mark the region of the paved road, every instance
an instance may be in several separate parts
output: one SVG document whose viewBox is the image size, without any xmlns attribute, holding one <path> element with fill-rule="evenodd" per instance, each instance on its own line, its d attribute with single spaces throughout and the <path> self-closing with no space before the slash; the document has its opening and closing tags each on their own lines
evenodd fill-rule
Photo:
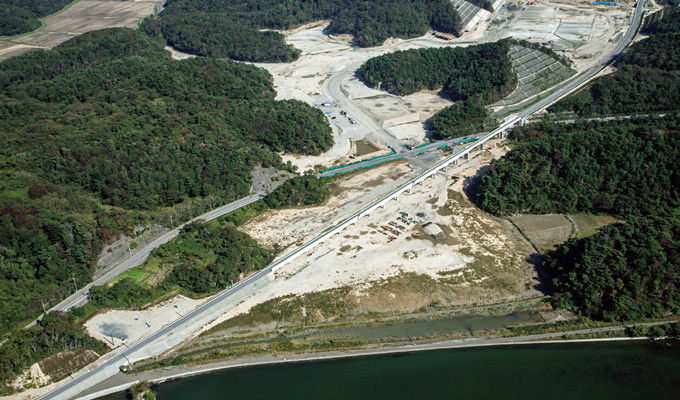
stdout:
<svg viewBox="0 0 680 400">
<path fill-rule="evenodd" d="M 361 125 L 373 133 L 376 138 L 395 149 L 399 153 L 406 149 L 401 146 L 401 142 L 385 131 L 382 128 L 375 120 L 346 96 L 341 87 L 342 82 L 350 77 L 354 76 L 355 72 L 364 61 L 346 66 L 343 70 L 335 73 L 325 81 L 322 90 L 323 95 L 333 100 L 333 104 L 345 111 L 355 120 Z"/>
<path fill-rule="evenodd" d="M 646 339 L 642 338 L 619 337 L 596 339 L 570 339 L 564 340 L 564 336 L 585 335 L 598 333 L 622 331 L 634 325 L 622 325 L 609 327 L 582 329 L 578 330 L 521 336 L 509 337 L 476 337 L 448 340 L 426 343 L 388 345 L 378 348 L 370 348 L 312 353 L 287 354 L 283 357 L 270 354 L 260 355 L 221 361 L 209 364 L 189 366 L 185 365 L 173 366 L 130 374 L 118 374 L 94 388 L 90 390 L 88 394 L 119 388 L 118 392 L 126 389 L 132 384 L 141 381 L 148 381 L 152 383 L 160 383 L 167 380 L 182 378 L 208 372 L 231 368 L 332 359 L 424 351 L 491 346 L 539 344 L 554 343 L 569 343 L 599 341 L 612 341 Z M 657 326 L 678 321 L 670 320 L 637 325 Z"/>
<path fill-rule="evenodd" d="M 48 311 L 67 311 L 73 307 L 80 306 L 87 302 L 89 289 L 94 286 L 100 286 L 105 284 L 123 272 L 129 269 L 142 264 L 153 250 L 166 243 L 178 236 L 178 235 L 186 223 L 173 230 L 168 232 L 121 262 L 99 278 L 81 289 L 69 297 L 53 307 Z M 257 193 L 211 211 L 193 219 L 187 223 L 199 220 L 204 220 L 209 221 L 227 213 L 252 203 L 266 196 L 261 193 Z M 37 321 L 41 319 L 42 315 L 25 327 L 28 328 L 35 325 Z"/>
<path fill-rule="evenodd" d="M 236 293 L 269 274 L 275 266 L 279 264 L 285 258 L 294 257 L 304 250 L 308 245 L 304 245 L 281 258 L 269 266 L 238 283 L 233 287 L 220 293 L 177 320 L 137 343 L 131 346 L 125 351 L 104 362 L 95 370 L 86 373 L 39 398 L 42 399 L 57 399 L 66 398 L 66 393 L 82 392 L 92 385 L 91 379 L 100 372 L 106 369 L 115 368 L 125 363 L 126 357 L 169 334 L 178 334 L 174 330 L 202 315 L 209 312 L 212 308 L 230 296 Z M 640 21 L 642 9 L 642 2 L 638 2 L 630 30 L 610 58 L 604 63 L 590 71 L 566 83 L 554 93 L 522 113 L 520 117 L 525 118 L 535 112 L 547 106 L 592 77 L 609 61 L 616 57 L 632 38 Z M 481 140 L 488 140 L 492 133 L 484 136 Z M 468 145 L 467 149 L 477 145 Z M 380 202 L 384 197 L 372 203 Z M 355 217 L 357 213 L 348 218 Z M 314 242 L 318 237 L 309 242 Z"/>
<path fill-rule="evenodd" d="M 625 49 L 636 33 L 643 13 L 643 1 L 638 1 L 631 23 L 631 27 L 608 58 L 598 65 L 582 74 L 577 76 L 560 87 L 557 91 L 535 104 L 529 107 L 520 114 L 520 118 L 525 118 L 534 113 L 548 106 L 554 102 L 572 91 L 586 82 L 598 73 L 612 61 L 617 58 L 620 53 Z"/>
</svg>

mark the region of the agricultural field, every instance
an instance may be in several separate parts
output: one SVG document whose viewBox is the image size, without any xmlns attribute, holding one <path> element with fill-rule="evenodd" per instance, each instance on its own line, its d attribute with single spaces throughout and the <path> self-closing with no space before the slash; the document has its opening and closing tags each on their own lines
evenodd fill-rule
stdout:
<svg viewBox="0 0 680 400">
<path fill-rule="evenodd" d="M 154 13 L 156 5 L 161 1 L 153 0 L 118 1 L 95 0 L 82 0 L 73 4 L 68 8 L 45 19 L 43 27 L 32 33 L 11 37 L 0 38 L 0 61 L 33 50 L 51 48 L 85 32 L 114 27 L 136 27 L 140 20 Z"/>
<path fill-rule="evenodd" d="M 599 216 L 583 214 L 577 215 L 549 214 L 545 215 L 518 215 L 511 218 L 512 222 L 520 229 L 525 236 L 529 238 L 538 249 L 542 253 L 553 250 L 571 238 L 582 238 L 593 235 L 602 227 L 618 221 L 614 218 L 607 216 Z"/>
</svg>

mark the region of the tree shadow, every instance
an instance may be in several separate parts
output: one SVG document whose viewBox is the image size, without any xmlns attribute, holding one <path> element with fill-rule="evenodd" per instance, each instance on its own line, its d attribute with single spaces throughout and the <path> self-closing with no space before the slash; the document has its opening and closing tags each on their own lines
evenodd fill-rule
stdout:
<svg viewBox="0 0 680 400">
<path fill-rule="evenodd" d="M 543 294 L 550 295 L 550 276 L 542 265 L 544 255 L 536 250 L 527 257 L 527 261 L 533 266 L 536 272 L 536 277 L 526 283 L 526 288 L 532 287 Z M 481 210 L 484 210 L 479 197 L 478 192 L 482 177 L 490 168 L 489 164 L 480 167 L 473 176 L 466 177 L 463 183 L 463 192 L 469 201 Z"/>
<path fill-rule="evenodd" d="M 483 210 L 483 208 L 478 195 L 479 186 L 481 183 L 481 179 L 484 174 L 491 168 L 487 165 L 481 167 L 476 171 L 475 175 L 469 177 L 465 177 L 463 184 L 463 191 L 467 198 L 472 203 L 478 208 Z"/>
<path fill-rule="evenodd" d="M 327 26 L 323 28 L 322 33 L 325 35 L 330 35 L 336 33 L 334 27 L 333 29 L 333 24 L 332 22 L 327 25 Z"/>
<path fill-rule="evenodd" d="M 546 295 L 551 295 L 550 290 L 550 279 L 548 273 L 542 265 L 542 263 L 544 256 L 538 252 L 534 252 L 527 257 L 527 261 L 532 265 L 537 273 L 536 277 L 532 279 L 533 280 L 527 284 L 532 285 L 534 289 Z"/>
<path fill-rule="evenodd" d="M 423 122 L 422 125 L 423 129 L 425 132 L 425 139 L 432 140 L 438 140 L 438 138 L 436 137 L 432 128 L 432 118 L 429 118 Z"/>
<path fill-rule="evenodd" d="M 360 68 L 357 68 L 354 73 L 353 76 L 367 87 L 379 90 L 381 90 L 376 87 L 372 86 L 360 72 Z"/>
</svg>

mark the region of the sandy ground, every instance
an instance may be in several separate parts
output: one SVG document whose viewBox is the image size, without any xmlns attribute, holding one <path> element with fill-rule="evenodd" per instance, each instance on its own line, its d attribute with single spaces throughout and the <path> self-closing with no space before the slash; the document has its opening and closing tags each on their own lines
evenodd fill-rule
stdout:
<svg viewBox="0 0 680 400">
<path fill-rule="evenodd" d="M 84 325 L 89 335 L 105 343 L 112 348 L 118 347 L 125 343 L 134 343 L 160 329 L 196 307 L 207 299 L 197 300 L 190 299 L 183 296 L 175 296 L 174 298 L 141 310 L 111 310 L 97 315 L 88 320 Z M 147 325 L 147 321 L 153 321 L 152 327 Z"/>
<path fill-rule="evenodd" d="M 338 182 L 333 189 L 333 195 L 324 205 L 317 207 L 268 211 L 239 229 L 254 237 L 263 246 L 271 248 L 276 244 L 285 252 L 290 250 L 315 236 L 320 232 L 329 227 L 334 225 L 345 217 L 357 211 L 371 201 L 389 192 L 412 177 L 415 173 L 404 160 L 369 170 L 344 181 Z"/>
<path fill-rule="evenodd" d="M 472 160 L 448 171 L 462 179 L 450 188 L 450 176 L 440 173 L 412 191 L 362 220 L 277 272 L 277 280 L 241 303 L 205 328 L 209 328 L 236 315 L 247 311 L 256 304 L 285 295 L 312 292 L 342 287 L 352 287 L 358 297 L 366 296 L 373 284 L 406 273 L 422 274 L 437 279 L 457 277 L 461 291 L 461 297 L 446 299 L 449 304 L 470 304 L 469 301 L 494 301 L 515 296 L 523 298 L 534 297 L 541 294 L 526 283 L 536 281 L 535 270 L 524 260 L 532 251 L 530 245 L 505 221 L 495 219 L 480 212 L 465 199 L 459 214 L 451 215 L 452 203 L 461 200 L 465 177 L 476 176 L 488 161 L 507 152 L 507 147 L 492 147 L 492 149 L 479 153 Z M 283 243 L 282 248 L 292 242 L 308 240 L 320 230 L 321 216 L 340 207 L 341 200 L 335 198 L 323 207 L 271 212 L 241 228 L 265 246 L 270 247 L 275 243 Z M 446 232 L 446 237 L 440 240 L 429 238 L 406 240 L 415 233 L 423 234 L 419 226 L 426 222 L 435 223 Z M 389 243 L 386 235 L 380 233 L 380 227 L 392 221 L 403 226 L 402 234 Z M 374 169 L 371 173 L 385 176 L 405 166 L 388 166 Z M 371 178 L 358 176 L 343 184 L 347 194 L 355 193 L 347 189 Z M 421 223 L 408 225 L 397 220 L 401 212 L 406 212 Z M 481 269 L 472 265 L 476 260 L 494 258 Z M 501 287 L 487 286 L 488 281 L 503 279 Z M 396 303 L 400 300 L 394 293 L 386 295 Z M 502 278 L 484 275 L 493 271 L 498 272 Z M 425 218 L 417 217 L 417 213 L 425 213 Z M 498 256 L 506 251 L 508 256 Z M 448 197 L 453 193 L 458 193 L 452 198 Z"/>
<path fill-rule="evenodd" d="M 496 147 L 496 143 L 491 143 L 484 152 L 474 152 L 471 160 L 436 176 L 372 214 L 277 272 L 277 279 L 201 330 L 206 330 L 265 301 L 290 294 L 297 294 L 351 286 L 358 297 L 365 296 L 375 282 L 407 273 L 423 274 L 435 279 L 456 279 L 461 296 L 445 299 L 450 304 L 465 304 L 497 301 L 502 299 L 535 297 L 541 294 L 526 283 L 536 280 L 535 271 L 525 261 L 532 249 L 506 221 L 498 220 L 479 211 L 462 195 L 465 179 L 479 174 L 490 159 L 499 157 L 508 151 L 507 147 Z M 308 240 L 365 204 L 396 187 L 417 173 L 405 162 L 384 165 L 337 183 L 333 189 L 335 195 L 321 207 L 270 211 L 240 228 L 266 247 L 278 246 L 290 249 Z M 94 317 L 86 323 L 88 333 L 115 348 L 123 341 L 134 342 L 178 318 L 180 314 L 195 308 L 200 302 L 179 296 L 161 304 L 139 311 L 112 310 Z M 435 223 L 446 232 L 446 237 L 439 240 L 427 237 L 418 227 L 426 222 Z M 380 226 L 394 222 L 403 226 L 402 233 L 390 242 L 387 235 L 380 233 Z M 420 223 L 408 225 L 396 219 L 402 210 Z M 482 270 L 474 265 L 481 259 L 488 260 Z M 415 233 L 423 235 L 422 239 L 405 239 Z M 498 287 L 487 285 L 498 279 L 504 282 Z M 451 175 L 459 177 L 459 182 L 451 186 Z M 397 295 L 387 294 L 387 298 L 399 301 Z M 150 319 L 155 323 L 151 328 L 145 324 Z M 416 213 L 426 213 L 423 219 Z M 487 276 L 491 272 L 499 276 Z"/>
<path fill-rule="evenodd" d="M 478 42 L 494 41 L 506 37 L 520 38 L 535 42 L 553 40 L 555 49 L 564 49 L 567 56 L 575 60 L 577 70 L 582 71 L 597 62 L 603 51 L 616 45 L 611 40 L 624 30 L 628 21 L 625 17 L 629 11 L 627 6 L 610 8 L 594 7 L 583 1 L 566 1 L 553 4 L 546 2 L 538 5 L 525 7 L 505 7 L 458 40 L 444 41 L 429 34 L 411 40 L 388 40 L 383 46 L 365 49 L 350 46 L 346 41 L 323 34 L 327 21 L 320 21 L 286 33 L 288 43 L 302 50 L 302 56 L 294 62 L 285 64 L 256 64 L 272 73 L 278 99 L 297 99 L 313 105 L 334 100 L 324 96 L 324 86 L 330 77 L 337 74 L 346 74 L 341 83 L 341 90 L 396 141 L 406 144 L 420 143 L 429 135 L 423 122 L 440 110 L 452 103 L 435 92 L 421 92 L 408 96 L 400 97 L 367 87 L 354 75 L 357 68 L 369 58 L 399 50 L 434 47 L 465 46 Z M 303 171 L 319 164 L 326 165 L 348 154 L 351 140 L 367 138 L 383 143 L 386 139 L 368 127 L 347 124 L 342 117 L 331 121 L 335 144 L 327 153 L 314 157 L 284 156 Z M 329 108 L 324 111 L 340 111 Z"/>
<path fill-rule="evenodd" d="M 462 194 L 465 178 L 477 175 L 492 157 L 500 157 L 508 148 L 494 148 L 476 154 L 472 160 L 424 182 L 422 186 L 394 201 L 279 271 L 277 279 L 205 328 L 247 311 L 256 304 L 291 293 L 303 293 L 347 286 L 355 287 L 357 296 L 364 296 L 372 283 L 409 272 L 426 275 L 436 279 L 457 279 L 461 288 L 478 289 L 475 295 L 469 294 L 450 302 L 490 301 L 509 295 L 529 297 L 541 294 L 529 285 L 536 280 L 535 272 L 524 260 L 531 250 L 505 223 L 480 212 Z M 435 93 L 424 92 L 400 98 L 365 87 L 353 75 L 354 70 L 368 58 L 398 50 L 429 47 L 462 46 L 472 44 L 471 40 L 491 41 L 510 36 L 537 41 L 555 37 L 567 50 L 566 54 L 575 59 L 579 70 L 587 68 L 612 44 L 608 41 L 625 27 L 623 20 L 612 19 L 618 9 L 596 9 L 579 5 L 571 6 L 566 2 L 554 5 L 546 4 L 535 6 L 528 12 L 499 12 L 458 41 L 446 42 L 428 35 L 410 40 L 393 40 L 378 48 L 360 49 L 324 35 L 322 25 L 289 33 L 287 41 L 303 51 L 299 60 L 288 64 L 257 64 L 273 74 L 278 99 L 298 99 L 313 104 L 331 100 L 322 96 L 323 85 L 335 72 L 349 72 L 340 87 L 370 116 L 398 140 L 422 141 L 427 134 L 421 121 L 450 103 Z M 404 162 L 388 164 L 339 183 L 334 196 L 322 207 L 269 212 L 242 228 L 263 245 L 270 247 L 276 243 L 283 248 L 294 246 L 310 238 L 381 194 L 386 193 L 416 173 Z M 21 46 L 53 46 L 85 31 L 114 26 L 134 26 L 139 19 L 150 14 L 156 2 L 101 2 L 83 0 L 47 24 L 53 28 L 13 41 Z M 90 334 L 113 347 L 136 341 L 161 328 L 202 302 L 178 296 L 163 303 L 138 311 L 110 311 L 93 317 L 85 326 Z M 360 126 L 345 126 L 339 118 L 331 123 L 336 145 L 325 154 L 315 157 L 286 157 L 301 169 L 343 157 L 351 150 L 351 140 L 361 139 L 375 133 Z M 437 224 L 446 234 L 445 240 L 425 239 L 405 240 L 418 230 L 414 224 L 405 227 L 404 232 L 391 242 L 379 231 L 380 227 L 396 220 L 401 210 L 413 216 L 424 211 L 427 217 L 418 220 Z M 486 286 L 499 277 L 504 276 L 504 289 Z M 464 178 L 450 188 L 449 174 Z M 88 4 L 99 7 L 101 15 L 92 14 Z M 13 53 L 4 43 L 0 55 Z M 122 7 L 131 7 L 129 15 L 121 16 Z M 116 14 L 118 18 L 105 18 L 106 12 Z M 484 268 L 473 267 L 485 259 Z M 183 56 L 174 51 L 176 59 Z"/>
</svg>

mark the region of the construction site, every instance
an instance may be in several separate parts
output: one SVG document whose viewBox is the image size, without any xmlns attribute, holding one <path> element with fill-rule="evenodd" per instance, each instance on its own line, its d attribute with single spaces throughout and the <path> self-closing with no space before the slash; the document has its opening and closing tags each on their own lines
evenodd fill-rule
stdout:
<svg viewBox="0 0 680 400">
<path fill-rule="evenodd" d="M 530 260 L 536 249 L 510 221 L 494 218 L 475 207 L 465 192 L 491 161 L 510 150 L 498 139 L 449 172 L 437 174 L 409 194 L 400 197 L 348 229 L 277 271 L 276 279 L 256 291 L 202 330 L 206 331 L 239 315 L 246 316 L 258 304 L 329 291 L 351 292 L 345 312 L 354 315 L 369 312 L 384 312 L 403 316 L 432 304 L 446 307 L 511 303 L 541 297 L 539 274 Z M 290 161 L 302 171 L 316 167 L 321 170 L 391 154 L 397 146 L 411 148 L 427 141 L 428 133 L 424 121 L 452 102 L 435 92 L 420 92 L 403 98 L 367 87 L 353 73 L 368 58 L 394 51 L 415 48 L 465 45 L 517 36 L 561 51 L 571 62 L 562 61 L 523 46 L 513 46 L 510 54 L 519 82 L 517 89 L 506 99 L 492 106 L 498 114 L 509 112 L 596 61 L 598 56 L 626 26 L 622 21 L 629 12 L 627 6 L 605 9 L 580 2 L 501 5 L 497 12 L 489 13 L 458 39 L 444 40 L 432 34 L 409 40 L 393 40 L 378 48 L 358 48 L 323 34 L 324 23 L 287 33 L 287 42 L 304 51 L 299 60 L 288 64 L 260 64 L 272 74 L 279 99 L 298 99 L 323 108 L 333 129 L 335 145 L 323 155 L 310 157 L 283 155 L 284 161 Z M 268 211 L 240 228 L 267 249 L 276 246 L 286 253 L 432 165 L 443 154 L 439 149 L 417 157 L 368 168 L 332 184 L 332 197 L 320 207 Z M 181 315 L 175 305 L 188 312 L 196 303 L 180 299 L 156 306 L 154 326 L 145 325 L 147 317 L 136 311 L 118 311 L 102 314 L 88 324 L 93 334 L 106 340 L 105 326 L 113 321 L 130 320 L 123 333 L 129 337 L 143 337 Z M 312 311 L 309 303 L 295 318 L 313 318 L 318 324 L 339 318 L 325 311 Z M 273 315 L 261 329 L 285 323 Z M 330 98 L 331 93 L 341 93 L 344 99 Z M 346 107 L 342 101 L 355 106 L 356 110 Z M 243 328 L 252 333 L 260 328 Z M 184 55 L 174 51 L 173 56 L 180 58 Z M 543 223 L 541 230 L 552 229 Z"/>
<path fill-rule="evenodd" d="M 530 308 L 541 312 L 519 323 L 569 318 L 548 311 L 543 303 L 542 281 L 534 256 L 562 240 L 592 232 L 613 220 L 593 220 L 585 216 L 560 217 L 542 221 L 521 218 L 510 220 L 493 217 L 474 204 L 473 187 L 490 162 L 511 150 L 503 138 L 490 140 L 455 166 L 433 176 L 316 247 L 287 264 L 236 299 L 232 307 L 186 340 L 177 350 L 167 352 L 151 362 L 166 361 L 183 354 L 202 360 L 206 353 L 242 339 L 269 339 L 311 326 L 318 330 L 365 324 L 401 323 L 413 318 L 425 319 L 444 314 L 445 319 L 460 314 L 504 315 Z M 400 50 L 452 46 L 465 46 L 512 37 L 551 49 L 564 58 L 559 59 L 536 49 L 514 44 L 510 54 L 519 84 L 506 99 L 490 106 L 499 120 L 530 104 L 559 83 L 603 61 L 603 56 L 616 46 L 628 26 L 632 3 L 598 4 L 583 1 L 541 2 L 494 2 L 491 12 L 461 0 L 454 0 L 466 28 L 459 38 L 435 32 L 411 40 L 391 39 L 378 48 L 357 48 L 346 38 L 332 37 L 324 33 L 328 20 L 285 33 L 287 43 L 303 51 L 298 61 L 282 64 L 256 64 L 271 73 L 278 99 L 295 99 L 323 109 L 333 132 L 334 146 L 319 156 L 281 156 L 302 171 L 322 171 L 415 148 L 432 140 L 427 120 L 453 102 L 436 91 L 425 91 L 399 97 L 367 86 L 355 74 L 360 65 L 372 57 Z M 321 206 L 267 211 L 239 227 L 265 249 L 279 249 L 282 255 L 300 246 L 372 202 L 389 193 L 441 160 L 451 149 L 436 149 L 420 155 L 363 169 L 333 181 L 331 197 Z M 115 348 L 145 338 L 195 309 L 204 301 L 177 297 L 144 310 L 113 310 L 96 315 L 85 324 L 90 334 Z M 187 58 L 185 54 L 173 50 L 173 58 Z M 256 344 L 254 350 L 270 349 Z"/>
</svg>

